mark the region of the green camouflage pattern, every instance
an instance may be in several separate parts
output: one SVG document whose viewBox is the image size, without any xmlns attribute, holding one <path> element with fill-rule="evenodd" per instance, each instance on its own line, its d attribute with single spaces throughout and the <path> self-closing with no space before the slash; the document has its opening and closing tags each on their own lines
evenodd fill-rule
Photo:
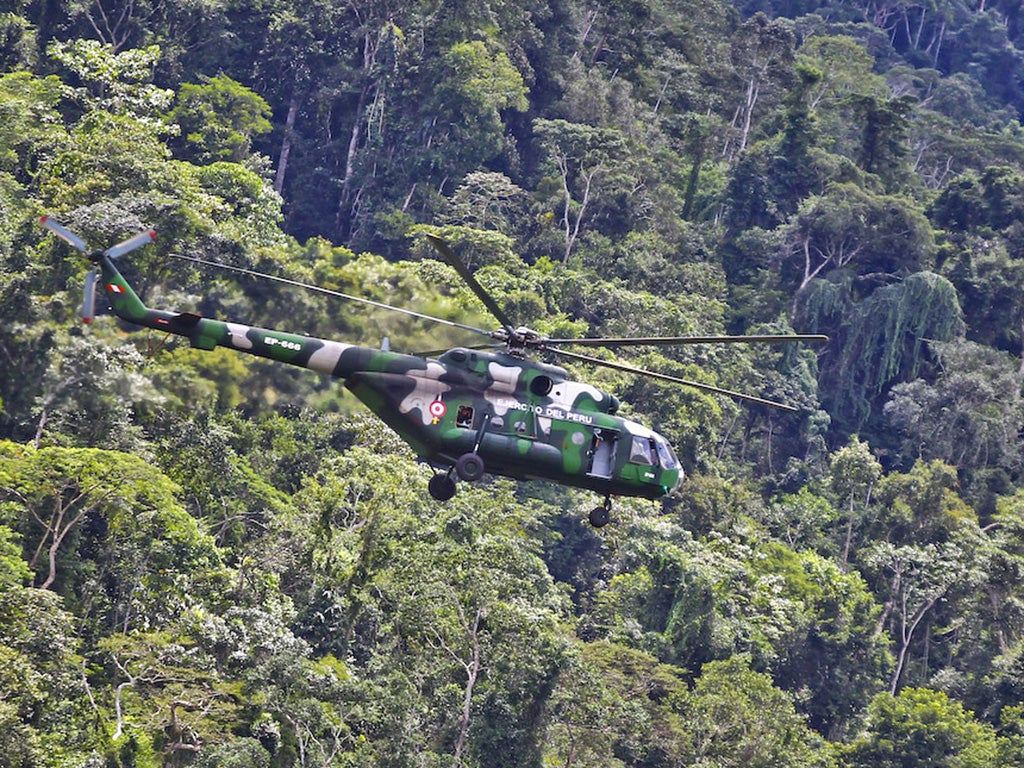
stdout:
<svg viewBox="0 0 1024 768">
<path fill-rule="evenodd" d="M 188 338 L 192 346 L 206 350 L 221 347 L 313 370 L 339 379 L 364 404 L 402 437 L 422 458 L 437 467 L 452 468 L 462 455 L 475 454 L 489 473 L 520 479 L 541 479 L 592 490 L 607 496 L 661 497 L 671 492 L 684 479 L 680 464 L 666 439 L 639 423 L 617 416 L 617 398 L 585 383 L 570 381 L 564 368 L 519 358 L 507 353 L 454 348 L 433 359 L 202 317 L 195 314 L 151 309 L 145 305 L 106 255 L 99 255 L 100 286 L 112 310 L 126 322 Z"/>
</svg>

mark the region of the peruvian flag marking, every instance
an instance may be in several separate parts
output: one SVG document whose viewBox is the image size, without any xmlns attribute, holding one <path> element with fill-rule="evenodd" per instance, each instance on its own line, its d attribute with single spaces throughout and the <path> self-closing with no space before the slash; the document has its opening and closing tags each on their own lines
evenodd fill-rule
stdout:
<svg viewBox="0 0 1024 768">
<path fill-rule="evenodd" d="M 116 284 L 107 284 L 106 288 L 109 292 L 118 293 L 123 293 L 125 292 L 124 288 Z"/>
</svg>

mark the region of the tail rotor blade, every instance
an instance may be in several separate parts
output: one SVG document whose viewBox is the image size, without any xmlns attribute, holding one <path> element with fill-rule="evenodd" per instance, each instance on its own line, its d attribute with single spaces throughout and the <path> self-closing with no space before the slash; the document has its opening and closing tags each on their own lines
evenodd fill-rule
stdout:
<svg viewBox="0 0 1024 768">
<path fill-rule="evenodd" d="M 142 246 L 153 242 L 156 238 L 156 232 L 151 229 L 140 233 L 111 247 L 105 251 L 105 254 L 112 259 L 116 259 Z"/>
<path fill-rule="evenodd" d="M 81 311 L 82 322 L 89 324 L 95 316 L 95 307 L 97 276 L 97 272 L 93 270 L 86 273 L 83 300 Z"/>
<path fill-rule="evenodd" d="M 48 216 L 43 216 L 40 220 L 41 225 L 48 229 L 60 238 L 76 249 L 84 253 L 88 252 L 87 245 L 83 239 L 62 225 Z"/>
</svg>

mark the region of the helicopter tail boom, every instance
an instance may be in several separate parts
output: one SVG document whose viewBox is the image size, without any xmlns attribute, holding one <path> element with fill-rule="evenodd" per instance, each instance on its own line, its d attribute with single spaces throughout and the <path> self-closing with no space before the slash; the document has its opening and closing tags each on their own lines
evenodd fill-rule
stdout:
<svg viewBox="0 0 1024 768">
<path fill-rule="evenodd" d="M 98 258 L 99 275 L 97 287 L 103 291 L 110 306 L 118 317 L 132 324 L 187 338 L 192 347 L 205 350 L 223 347 L 248 354 L 294 365 L 339 378 L 347 378 L 372 366 L 382 366 L 381 357 L 400 359 L 405 355 L 308 336 L 206 318 L 196 313 L 167 311 L 147 307 L 107 255 L 102 253 Z"/>
</svg>

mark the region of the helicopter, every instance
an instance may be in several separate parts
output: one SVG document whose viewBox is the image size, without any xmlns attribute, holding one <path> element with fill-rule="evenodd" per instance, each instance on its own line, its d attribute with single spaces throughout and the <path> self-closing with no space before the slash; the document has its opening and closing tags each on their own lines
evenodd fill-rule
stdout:
<svg viewBox="0 0 1024 768">
<path fill-rule="evenodd" d="M 488 337 L 486 344 L 451 348 L 433 357 L 375 348 L 208 318 L 195 313 L 148 308 L 115 265 L 115 260 L 157 239 L 155 231 L 145 230 L 105 250 L 90 249 L 83 238 L 47 215 L 39 223 L 88 258 L 95 266 L 87 273 L 81 315 L 86 324 L 94 318 L 99 301 L 126 323 L 187 338 L 192 347 L 207 351 L 220 347 L 309 369 L 338 379 L 434 469 L 427 490 L 436 501 L 449 501 L 457 492 L 457 480 L 474 483 L 488 473 L 520 480 L 542 480 L 594 491 L 605 499 L 588 513 L 589 524 L 598 529 L 609 523 L 612 497 L 662 498 L 683 483 L 684 471 L 668 440 L 651 428 L 617 414 L 620 403 L 615 396 L 585 382 L 572 380 L 564 367 L 531 359 L 531 354 L 546 353 L 687 386 L 748 402 L 795 412 L 791 405 L 572 351 L 565 347 L 665 346 L 704 343 L 758 343 L 828 341 L 826 336 L 813 334 L 598 338 L 552 338 L 515 324 L 443 238 L 429 233 L 428 239 L 499 323 L 499 328 L 488 330 L 250 270 L 184 256 L 178 257 L 288 283 L 432 321 Z"/>
</svg>

